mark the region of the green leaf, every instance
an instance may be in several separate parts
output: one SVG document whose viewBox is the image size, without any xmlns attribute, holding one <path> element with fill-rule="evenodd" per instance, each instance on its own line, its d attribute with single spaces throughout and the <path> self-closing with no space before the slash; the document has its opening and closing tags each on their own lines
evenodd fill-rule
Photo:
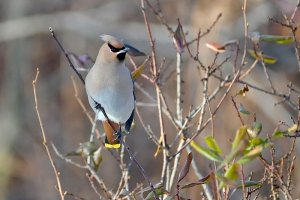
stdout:
<svg viewBox="0 0 300 200">
<path fill-rule="evenodd" d="M 82 156 L 87 157 L 91 155 L 93 155 L 93 154 L 98 148 L 97 144 L 94 142 L 87 142 L 83 143 L 80 143 L 79 147 L 77 148 L 73 151 L 69 153 L 67 153 L 67 156 L 78 156 L 78 155 Z"/>
<path fill-rule="evenodd" d="M 211 149 L 206 148 L 199 145 L 193 141 L 191 141 L 190 145 L 199 153 L 209 159 L 213 161 L 220 162 L 222 161 L 222 159 L 216 152 L 211 150 Z"/>
<path fill-rule="evenodd" d="M 234 152 L 236 148 L 237 149 L 241 142 L 245 137 L 246 136 L 247 126 L 243 126 L 237 130 L 234 140 L 232 144 L 232 149 Z"/>
<path fill-rule="evenodd" d="M 278 138 L 276 139 L 284 137 L 287 133 L 286 131 L 283 131 L 276 129 L 273 134 L 273 137 Z"/>
<path fill-rule="evenodd" d="M 278 44 L 287 44 L 293 42 L 294 42 L 294 38 L 290 36 L 286 36 L 270 35 L 260 35 L 260 40 L 266 42 L 274 42 Z"/>
<path fill-rule="evenodd" d="M 261 153 L 263 150 L 263 146 L 261 145 L 259 146 L 257 146 L 247 153 L 242 157 L 239 159 L 237 163 L 240 164 L 245 164 L 251 161 L 261 154 Z"/>
<path fill-rule="evenodd" d="M 239 175 L 238 173 L 239 167 L 240 166 L 236 163 L 233 163 L 226 171 L 224 175 L 224 177 L 230 180 L 234 180 L 233 181 L 238 179 Z"/>
<path fill-rule="evenodd" d="M 66 156 L 82 156 L 82 150 L 79 148 L 76 149 L 72 151 L 67 153 Z"/>
<path fill-rule="evenodd" d="M 263 61 L 264 63 L 271 64 L 275 64 L 277 62 L 277 58 L 273 57 L 257 52 L 253 50 L 248 50 L 248 52 L 251 56 L 260 61 Z"/>
<path fill-rule="evenodd" d="M 245 188 L 249 187 L 253 187 L 253 186 L 257 187 L 261 187 L 262 183 L 261 182 L 253 181 L 245 180 L 244 182 L 244 186 Z M 241 181 L 240 181 L 237 186 L 238 189 L 243 188 L 243 185 Z"/>
<path fill-rule="evenodd" d="M 207 136 L 205 139 L 206 143 L 208 146 L 209 147 L 216 152 L 220 154 L 222 153 L 222 151 L 219 146 L 216 142 L 214 138 L 211 136 Z"/>
<path fill-rule="evenodd" d="M 294 124 L 286 130 L 285 131 L 279 130 L 280 129 L 276 128 L 272 136 L 277 139 L 284 137 L 288 135 L 297 131 L 298 129 L 298 125 L 296 124 Z"/>
<path fill-rule="evenodd" d="M 227 178 L 219 173 L 218 171 L 216 174 L 217 179 L 220 181 L 220 185 L 219 188 L 224 188 L 225 186 L 228 187 L 232 188 L 236 188 L 236 182 Z"/>
<path fill-rule="evenodd" d="M 251 127 L 249 127 L 248 126 L 247 131 L 250 136 L 251 137 L 253 138 L 258 136 L 260 133 L 262 129 L 262 124 L 259 122 L 254 122 Z"/>
<path fill-rule="evenodd" d="M 255 147 L 260 145 L 264 147 L 265 146 L 268 144 L 268 139 L 262 139 L 258 137 L 254 138 L 253 138 L 249 140 L 249 148 L 251 149 Z"/>
<path fill-rule="evenodd" d="M 155 188 L 155 191 L 158 196 L 160 196 L 166 194 L 171 194 L 161 186 L 162 187 Z M 154 199 L 155 196 L 153 191 L 152 191 L 149 193 L 148 194 L 145 199 L 146 200 Z"/>
<path fill-rule="evenodd" d="M 233 142 L 232 143 L 232 148 L 230 153 L 226 156 L 221 165 L 219 165 L 219 169 L 227 165 L 238 156 L 242 154 L 246 148 L 246 144 L 244 141 L 246 135 L 247 127 L 248 126 L 241 126 L 237 131 Z"/>
<path fill-rule="evenodd" d="M 93 168 L 97 171 L 103 159 L 103 157 L 101 153 L 101 147 L 99 147 L 93 154 L 93 164 L 94 164 Z"/>
<path fill-rule="evenodd" d="M 240 103 L 239 112 L 245 115 L 250 115 L 250 113 L 247 109 L 246 111 L 246 108 L 241 104 Z"/>
</svg>

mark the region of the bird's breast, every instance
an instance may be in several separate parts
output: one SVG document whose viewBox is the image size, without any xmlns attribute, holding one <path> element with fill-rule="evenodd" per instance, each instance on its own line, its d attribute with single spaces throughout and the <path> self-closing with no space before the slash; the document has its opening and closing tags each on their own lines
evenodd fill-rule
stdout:
<svg viewBox="0 0 300 200">
<path fill-rule="evenodd" d="M 89 73 L 86 79 L 86 88 L 88 96 L 89 96 L 98 103 L 105 109 L 106 113 L 111 120 L 118 123 L 125 123 L 130 116 L 134 108 L 133 83 L 128 68 L 123 68 L 125 69 L 121 69 L 115 73 L 104 73 L 98 76 L 94 76 L 95 74 L 91 74 Z M 98 119 L 105 120 L 105 118 L 102 113 L 98 113 Z M 91 105 L 95 111 L 96 113 L 96 109 Z M 88 77 L 89 75 L 93 77 Z"/>
</svg>

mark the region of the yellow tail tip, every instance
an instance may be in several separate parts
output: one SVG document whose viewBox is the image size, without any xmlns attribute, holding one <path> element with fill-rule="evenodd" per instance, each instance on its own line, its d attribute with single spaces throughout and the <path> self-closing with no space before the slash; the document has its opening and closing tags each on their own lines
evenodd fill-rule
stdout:
<svg viewBox="0 0 300 200">
<path fill-rule="evenodd" d="M 121 146 L 120 142 L 119 144 L 113 144 L 105 143 L 105 147 L 108 148 L 113 148 L 117 149 L 121 147 Z"/>
</svg>

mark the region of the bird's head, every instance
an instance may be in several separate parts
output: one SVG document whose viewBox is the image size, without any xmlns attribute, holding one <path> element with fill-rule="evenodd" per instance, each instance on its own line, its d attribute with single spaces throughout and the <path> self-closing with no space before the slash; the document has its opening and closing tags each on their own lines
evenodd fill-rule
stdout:
<svg viewBox="0 0 300 200">
<path fill-rule="evenodd" d="M 101 58 L 102 59 L 108 62 L 123 62 L 125 59 L 126 53 L 128 52 L 128 48 L 126 47 L 125 46 L 123 42 L 116 38 L 110 35 L 101 35 L 100 38 L 105 42 L 100 49 L 98 57 L 100 56 Z"/>
</svg>

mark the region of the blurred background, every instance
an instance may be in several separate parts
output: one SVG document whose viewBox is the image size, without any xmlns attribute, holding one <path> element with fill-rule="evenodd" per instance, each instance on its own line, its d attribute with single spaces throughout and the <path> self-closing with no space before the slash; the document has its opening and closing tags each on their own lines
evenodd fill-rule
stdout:
<svg viewBox="0 0 300 200">
<path fill-rule="evenodd" d="M 74 149 L 81 143 L 88 140 L 91 128 L 90 124 L 74 97 L 74 90 L 70 76 L 75 75 L 70 69 L 64 55 L 60 52 L 48 29 L 49 25 L 53 28 L 66 49 L 79 55 L 88 54 L 94 59 L 101 44 L 98 36 L 104 33 L 116 36 L 146 53 L 151 53 L 141 11 L 140 1 L 136 0 L 50 0 L 0 0 L 0 177 L 0 199 L 9 200 L 59 199 L 58 193 L 54 187 L 56 183 L 54 174 L 43 146 L 40 130 L 34 108 L 32 81 L 36 73 L 36 67 L 40 68 L 40 75 L 37 87 L 41 115 L 49 141 L 54 143 L 63 154 Z M 244 33 L 242 13 L 241 9 L 243 1 L 231 0 L 164 0 L 159 3 L 167 21 L 175 31 L 177 18 L 181 20 L 184 30 L 188 32 L 187 39 L 195 38 L 200 27 L 204 32 L 221 12 L 222 17 L 210 34 L 200 41 L 200 57 L 204 64 L 210 64 L 215 55 L 204 46 L 207 41 L 223 42 L 236 39 L 242 43 Z M 265 34 L 284 35 L 289 34 L 288 30 L 268 21 L 268 17 L 282 20 L 282 12 L 290 16 L 297 4 L 297 0 L 250 0 L 247 7 L 247 17 L 249 24 L 249 32 L 258 31 Z M 298 112 L 285 104 L 274 106 L 280 99 L 251 90 L 242 103 L 250 110 L 256 113 L 259 121 L 263 122 L 263 134 L 271 134 L 279 120 L 292 123 L 291 116 L 295 118 Z M 263 51 L 279 59 L 277 64 L 271 66 L 270 75 L 278 91 L 288 91 L 286 86 L 291 80 L 297 89 L 300 84 L 298 68 L 292 43 L 288 45 L 271 45 L 263 46 Z M 176 52 L 172 43 L 172 39 L 165 27 L 158 23 L 154 15 L 148 9 L 147 11 L 158 51 L 159 61 L 165 58 L 168 66 L 163 77 L 169 77 L 164 87 L 168 103 L 175 109 L 175 74 Z M 147 172 L 153 182 L 160 181 L 161 165 L 161 157 L 153 158 L 156 147 L 136 119 L 137 126 L 126 140 Z M 54 155 L 54 159 L 60 172 L 63 187 L 70 192 L 87 199 L 97 199 L 96 195 L 90 186 L 84 171 L 66 163 Z M 201 86 L 194 62 L 184 53 L 184 96 L 185 113 L 187 113 L 190 105 L 198 105 L 202 99 Z M 230 143 L 222 142 L 233 136 L 240 124 L 230 99 L 228 99 L 228 106 L 222 106 L 216 120 L 216 138 L 225 150 Z M 120 177 L 120 171 L 114 159 L 104 149 L 103 154 L 104 160 L 100 167 L 99 175 L 115 191 Z M 155 135 L 159 135 L 157 109 L 140 106 L 140 111 L 146 123 L 150 125 Z M 246 80 L 262 88 L 268 88 L 261 66 L 257 66 Z M 131 166 L 131 187 L 144 181 L 136 167 Z M 137 82 L 154 97 L 154 89 L 140 78 Z M 80 97 L 88 107 L 84 89 L 76 76 Z M 197 160 L 205 173 L 208 165 L 207 160 L 198 156 Z M 148 98 L 137 90 L 136 94 L 138 102 L 151 102 Z M 279 156 L 289 150 L 289 143 L 279 144 Z M 175 129 L 167 124 L 167 132 L 169 138 Z M 299 185 L 300 177 L 299 173 L 294 176 L 295 185 Z M 224 67 L 224 73 L 232 68 L 229 62 Z M 292 193 L 296 196 L 300 195 L 299 187 Z M 295 20 L 299 22 L 300 15 L 297 13 Z M 190 198 L 197 199 L 196 191 Z M 144 59 L 135 59 L 139 65 Z M 300 144 L 297 144 L 297 152 L 300 153 Z M 260 169 L 256 167 L 254 172 L 261 173 Z M 202 134 L 197 139 L 201 143 Z M 300 169 L 297 161 L 296 171 Z M 155 7 L 157 1 L 151 1 Z M 192 180 L 194 175 L 187 178 Z M 261 195 L 267 197 L 267 193 Z"/>
</svg>

